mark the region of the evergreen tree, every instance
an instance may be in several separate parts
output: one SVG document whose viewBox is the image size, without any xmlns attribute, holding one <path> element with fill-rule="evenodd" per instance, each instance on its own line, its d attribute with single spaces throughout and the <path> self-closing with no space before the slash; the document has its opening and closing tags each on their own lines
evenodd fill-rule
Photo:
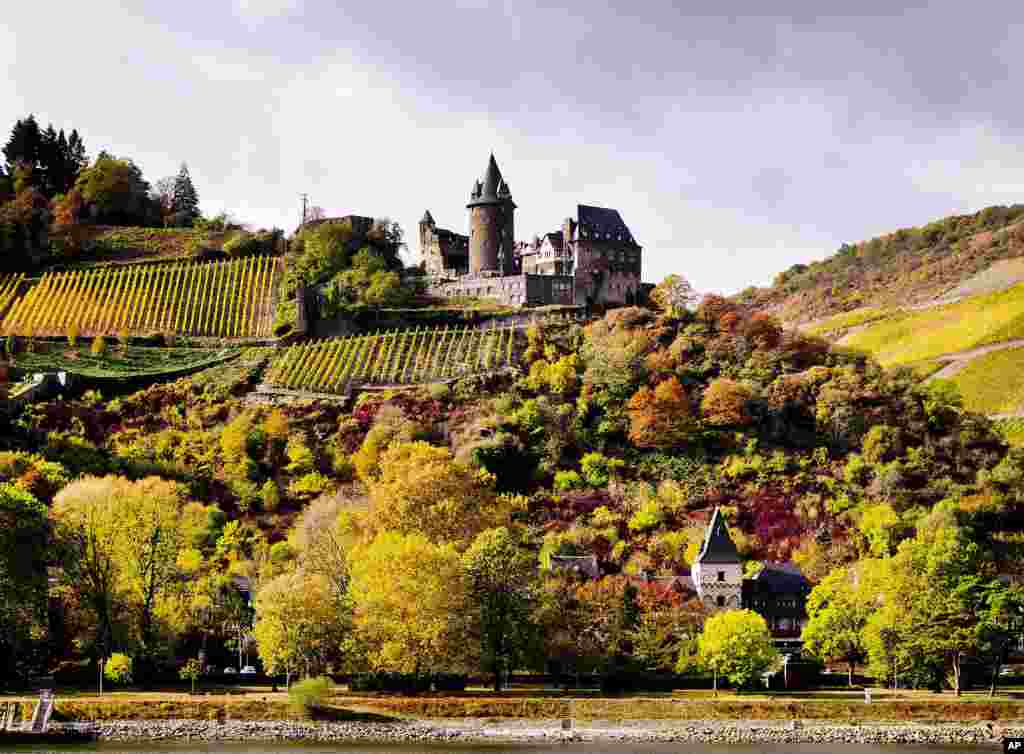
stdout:
<svg viewBox="0 0 1024 754">
<path fill-rule="evenodd" d="M 58 136 L 51 123 L 40 135 L 38 158 L 39 169 L 37 177 L 37 185 L 46 197 L 51 197 L 60 191 L 61 176 L 62 172 L 61 156 L 58 150 Z"/>
<path fill-rule="evenodd" d="M 191 179 L 186 163 L 183 162 L 174 184 L 172 203 L 172 224 L 177 226 L 190 227 L 196 219 L 200 216 L 198 196 Z"/>
<path fill-rule="evenodd" d="M 73 129 L 68 139 L 68 163 L 70 176 L 69 181 L 69 185 L 73 185 L 79 173 L 87 167 L 88 163 L 88 159 L 85 150 L 84 143 L 76 129 Z"/>
<path fill-rule="evenodd" d="M 9 172 L 13 172 L 14 167 L 19 164 L 26 164 L 35 167 L 39 160 L 41 137 L 39 126 L 33 115 L 29 115 L 26 119 L 17 121 L 12 129 L 9 139 L 3 149 Z"/>
</svg>

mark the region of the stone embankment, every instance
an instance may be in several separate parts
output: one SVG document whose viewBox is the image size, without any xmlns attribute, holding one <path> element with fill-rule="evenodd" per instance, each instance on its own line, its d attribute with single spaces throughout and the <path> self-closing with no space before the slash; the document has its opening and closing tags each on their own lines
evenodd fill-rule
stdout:
<svg viewBox="0 0 1024 754">
<path fill-rule="evenodd" d="M 54 725 L 109 741 L 304 741 L 314 742 L 357 741 L 396 743 L 463 741 L 467 743 L 556 741 L 563 742 L 689 743 L 726 744 L 787 744 L 993 746 L 1005 736 L 1024 736 L 1024 725 L 1008 726 L 992 723 L 895 724 L 867 723 L 854 725 L 824 722 L 776 721 L 686 721 L 582 722 L 571 728 L 556 720 L 510 721 L 499 722 L 478 720 L 446 721 L 375 722 L 223 721 L 180 720 L 174 721 L 124 721 Z"/>
</svg>

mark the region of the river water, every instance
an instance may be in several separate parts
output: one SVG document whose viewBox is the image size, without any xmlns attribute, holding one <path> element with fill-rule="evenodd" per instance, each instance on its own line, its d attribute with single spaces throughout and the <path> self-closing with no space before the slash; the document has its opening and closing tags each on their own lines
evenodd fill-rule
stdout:
<svg viewBox="0 0 1024 754">
<path fill-rule="evenodd" d="M 204 744 L 153 744 L 93 743 L 61 746 L 37 745 L 0 746 L 0 754 L 188 754 L 570 754 L 741 754 L 894 754 L 898 752 L 916 754 L 951 754 L 1000 751 L 1001 747 L 876 746 L 795 744 L 785 745 L 738 745 L 660 744 L 644 743 L 628 744 L 582 743 L 527 745 L 504 744 L 494 745 L 436 744 L 384 745 L 362 744 L 300 744 L 255 742 L 249 743 L 218 743 Z"/>
</svg>

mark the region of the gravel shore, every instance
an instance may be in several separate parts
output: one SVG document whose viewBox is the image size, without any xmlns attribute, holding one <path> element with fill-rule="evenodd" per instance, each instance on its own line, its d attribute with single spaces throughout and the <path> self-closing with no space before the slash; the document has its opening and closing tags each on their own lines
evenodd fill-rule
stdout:
<svg viewBox="0 0 1024 754">
<path fill-rule="evenodd" d="M 262 722 L 185 720 L 169 721 L 122 721 L 50 725 L 52 730 L 86 733 L 107 741 L 306 741 L 315 742 L 354 741 L 395 743 L 461 741 L 468 743 L 561 741 L 566 742 L 609 742 L 777 744 L 803 743 L 855 745 L 891 744 L 997 746 L 1004 736 L 1024 736 L 1024 725 L 1007 726 L 991 723 L 959 724 L 893 724 L 871 723 L 852 725 L 831 722 L 769 721 L 635 721 L 628 723 L 593 721 L 581 721 L 567 731 L 559 720 L 504 721 L 487 720 L 413 721 L 392 723 L 267 721 Z"/>
</svg>

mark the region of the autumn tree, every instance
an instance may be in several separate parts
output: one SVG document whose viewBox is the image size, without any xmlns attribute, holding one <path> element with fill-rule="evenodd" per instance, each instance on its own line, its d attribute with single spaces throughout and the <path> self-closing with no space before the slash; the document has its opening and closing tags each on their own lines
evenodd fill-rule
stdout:
<svg viewBox="0 0 1024 754">
<path fill-rule="evenodd" d="M 12 484 L 0 483 L 0 658 L 0 680 L 23 679 L 45 659 L 40 651 L 46 630 L 47 577 L 46 573 L 48 525 L 45 505 L 21 488 Z"/>
<path fill-rule="evenodd" d="M 694 415 L 689 397 L 677 378 L 673 377 L 658 384 L 653 390 L 646 386 L 640 388 L 629 401 L 628 407 L 630 423 L 629 432 L 630 440 L 639 447 L 671 449 L 689 442 L 700 427 L 699 421 Z"/>
<path fill-rule="evenodd" d="M 390 445 L 379 458 L 380 477 L 369 481 L 368 486 L 371 510 L 379 528 L 402 532 L 419 532 L 436 542 L 468 543 L 481 531 L 489 527 L 503 524 L 509 513 L 494 490 L 494 477 L 487 472 L 458 462 L 447 448 L 440 448 L 421 441 L 408 443 L 401 442 Z"/>
<path fill-rule="evenodd" d="M 340 660 L 343 642 L 347 634 L 350 621 L 347 604 L 340 599 L 324 576 L 296 570 L 280 575 L 264 584 L 257 593 L 255 599 L 255 620 L 253 632 L 263 664 L 269 674 L 284 674 L 289 685 L 292 676 L 301 671 L 305 676 L 316 675 L 327 671 Z"/>
<path fill-rule="evenodd" d="M 764 618 L 750 609 L 721 611 L 707 619 L 699 639 L 699 653 L 702 663 L 713 672 L 715 695 L 718 688 L 718 677 L 723 674 L 737 687 L 745 686 L 771 667 L 779 658 Z"/>
<path fill-rule="evenodd" d="M 719 378 L 712 381 L 705 390 L 701 403 L 701 412 L 705 422 L 713 426 L 731 426 L 742 427 L 750 424 L 751 418 L 747 406 L 754 396 L 753 390 L 749 386 L 728 378 Z"/>
<path fill-rule="evenodd" d="M 119 224 L 146 224 L 157 221 L 158 210 L 149 195 L 149 185 L 143 177 L 140 169 L 130 160 L 117 158 L 102 152 L 92 166 L 83 170 L 76 181 L 75 186 L 83 200 L 83 218 L 94 223 Z"/>
<path fill-rule="evenodd" d="M 377 535 L 372 542 L 356 547 L 352 553 L 350 593 L 354 609 L 354 628 L 358 639 L 366 648 L 368 662 L 374 669 L 415 673 L 464 667 L 466 661 L 465 626 L 467 603 L 467 589 L 460 556 L 451 544 L 433 544 L 421 532 L 405 533 L 386 531 Z"/>
<path fill-rule="evenodd" d="M 495 691 L 501 691 L 501 674 L 509 672 L 525 657 L 534 636 L 530 616 L 534 599 L 533 588 L 536 569 L 536 559 L 506 527 L 484 530 L 478 535 L 462 558 L 467 580 L 470 610 L 470 635 L 479 642 L 482 668 L 493 672 Z"/>
<path fill-rule="evenodd" d="M 885 561 L 865 560 L 852 566 L 835 569 L 813 588 L 807 602 L 808 620 L 801 637 L 804 647 L 808 652 L 824 661 L 843 661 L 848 666 L 848 683 L 852 688 L 855 665 L 867 658 L 867 650 L 864 637 L 864 630 L 872 614 L 877 608 L 879 596 L 884 591 Z"/>
<path fill-rule="evenodd" d="M 184 549 L 182 507 L 177 487 L 174 483 L 152 477 L 134 482 L 120 477 L 85 477 L 70 484 L 56 496 L 51 512 L 64 554 L 64 573 L 68 586 L 81 595 L 93 610 L 97 626 L 95 644 L 101 656 L 112 648 L 115 632 L 114 618 L 117 605 L 123 605 L 132 620 L 128 630 L 138 648 L 144 665 L 155 655 L 167 610 L 182 588 L 178 565 L 179 554 Z"/>
<path fill-rule="evenodd" d="M 662 311 L 671 316 L 679 316 L 700 298 L 690 284 L 683 276 L 676 274 L 670 274 L 659 283 L 651 293 L 651 299 Z"/>
</svg>

